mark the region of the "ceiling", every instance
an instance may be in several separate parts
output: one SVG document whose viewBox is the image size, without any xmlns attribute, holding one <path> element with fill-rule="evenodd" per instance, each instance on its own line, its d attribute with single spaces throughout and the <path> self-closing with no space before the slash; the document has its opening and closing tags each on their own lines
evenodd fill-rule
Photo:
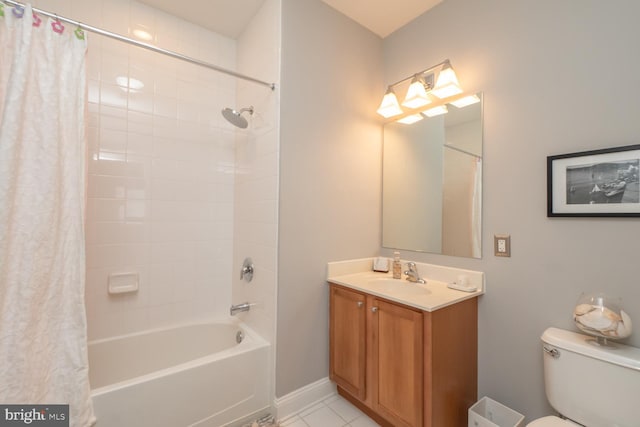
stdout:
<svg viewBox="0 0 640 427">
<path fill-rule="evenodd" d="M 383 38 L 387 36 L 438 4 L 444 0 L 327 0 L 321 0 L 325 3 L 344 14 L 376 34 Z"/>
<path fill-rule="evenodd" d="M 174 0 L 138 0 L 144 3 L 213 31 L 231 38 L 236 39 L 247 26 L 265 1 L 263 0 L 186 0 L 182 2 Z"/>
<path fill-rule="evenodd" d="M 144 3 L 234 39 L 238 37 L 245 28 L 262 5 L 265 0 L 187 0 L 183 2 L 172 0 L 139 0 Z M 321 0 L 326 4 L 337 10 L 383 38 L 438 4 L 444 0 Z"/>
</svg>

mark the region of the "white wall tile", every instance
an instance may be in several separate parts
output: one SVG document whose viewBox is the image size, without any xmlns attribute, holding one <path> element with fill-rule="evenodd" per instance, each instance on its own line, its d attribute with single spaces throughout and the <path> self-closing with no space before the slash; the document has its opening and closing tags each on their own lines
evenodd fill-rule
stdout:
<svg viewBox="0 0 640 427">
<path fill-rule="evenodd" d="M 151 169 L 152 161 L 150 157 L 141 155 L 134 154 L 129 148 L 127 143 L 127 151 L 125 167 L 124 174 L 129 177 L 136 178 L 147 178 L 151 177 Z"/>
<path fill-rule="evenodd" d="M 72 4 L 71 0 L 40 0 L 39 3 L 30 2 L 33 6 L 38 8 L 65 16 L 72 12 Z"/>
<path fill-rule="evenodd" d="M 99 117 L 100 104 L 91 102 L 87 106 L 87 115 L 88 113 L 87 122 L 89 127 L 99 128 L 100 124 L 100 115 Z"/>
<path fill-rule="evenodd" d="M 130 23 L 131 27 L 130 36 L 145 42 L 150 42 L 150 40 L 136 37 L 133 31 L 134 29 L 139 28 L 143 29 L 151 34 L 153 41 L 156 28 L 156 9 L 153 8 L 145 4 L 135 1 L 130 3 Z"/>
<path fill-rule="evenodd" d="M 119 334 L 126 334 L 136 332 L 142 330 L 149 329 L 150 325 L 149 320 L 149 315 L 148 310 L 144 309 L 131 309 L 133 310 L 128 310 L 121 313 L 122 324 L 122 328 Z"/>
<path fill-rule="evenodd" d="M 127 132 L 125 131 L 110 129 L 102 129 L 100 136 L 100 150 L 105 152 L 114 153 L 122 153 L 122 160 L 124 160 L 124 154 L 126 153 L 127 137 Z M 116 159 L 113 155 L 108 159 L 115 161 Z"/>
<path fill-rule="evenodd" d="M 152 135 L 136 132 L 131 129 L 144 132 L 145 130 L 145 125 L 141 123 L 134 123 L 129 119 L 129 131 L 127 134 L 127 155 L 149 156 L 149 159 L 153 152 L 153 139 Z"/>
<path fill-rule="evenodd" d="M 108 0 L 103 3 L 102 12 L 102 24 L 105 29 L 123 35 L 128 35 L 130 18 L 129 11 L 130 2 L 127 0 Z"/>
<path fill-rule="evenodd" d="M 142 222 L 147 226 L 147 230 L 149 229 L 150 213 L 150 203 L 148 200 L 140 199 L 126 199 L 125 216 L 125 220 L 131 222 Z"/>
<path fill-rule="evenodd" d="M 102 26 L 102 0 L 96 0 L 89 2 L 85 0 L 71 0 L 71 13 L 74 17 L 78 21 L 100 27 Z M 93 43 L 93 38 L 90 39 Z"/>
<path fill-rule="evenodd" d="M 128 131 L 130 135 L 130 140 L 132 136 L 133 137 L 138 137 L 138 135 L 146 135 L 153 136 L 153 117 L 151 114 L 147 114 L 134 111 L 128 111 L 127 114 Z M 150 154 L 153 152 L 149 149 L 148 154 Z"/>
<path fill-rule="evenodd" d="M 131 111 L 150 114 L 154 112 L 154 98 L 152 94 L 147 92 L 129 92 L 127 95 L 128 101 L 128 105 L 129 111 Z"/>
<path fill-rule="evenodd" d="M 100 69 L 100 78 L 103 83 L 115 85 L 118 77 L 126 77 L 129 73 L 129 56 L 127 50 L 119 50 L 115 52 L 107 51 L 102 52 L 102 57 Z M 110 42 L 114 42 L 110 40 Z"/>
<path fill-rule="evenodd" d="M 244 92 L 245 102 L 237 97 L 238 81 L 234 78 L 93 34 L 89 38 L 88 71 L 90 78 L 89 135 L 90 147 L 87 222 L 87 282 L 86 295 L 90 338 L 95 339 L 207 317 L 226 318 L 232 299 L 232 278 L 237 276 L 236 251 L 253 252 L 259 263 L 260 280 L 268 287 L 255 292 L 247 288 L 240 294 L 260 301 L 254 313 L 255 321 L 264 324 L 256 329 L 268 336 L 274 333 L 276 233 L 277 158 L 269 153 L 277 149 L 277 137 L 262 130 L 241 133 L 222 119 L 220 111 L 225 107 L 239 108 L 245 104 L 264 104 L 264 88 Z M 71 18 L 81 17 L 83 21 L 126 35 L 137 29 L 147 30 L 159 46 L 215 63 L 224 68 L 235 69 L 237 60 L 236 41 L 208 31 L 135 1 L 123 0 L 49 0 L 68 4 Z M 140 289 L 137 294 L 108 296 L 107 279 L 111 272 L 136 271 L 140 273 Z M 145 86 L 137 92 L 118 86 L 117 77 L 136 78 Z M 248 236 L 235 232 L 238 209 L 244 212 L 240 223 L 253 223 Z M 248 150 L 238 151 L 237 138 L 249 141 Z M 265 110 L 260 112 L 272 121 L 277 113 Z M 244 159 L 245 169 L 237 168 L 236 157 Z M 278 104 L 270 103 L 267 108 L 276 109 Z M 236 179 L 244 185 L 235 188 Z"/>
<path fill-rule="evenodd" d="M 88 102 L 93 103 L 98 103 L 100 100 L 100 90 L 99 73 L 95 79 L 90 77 L 90 73 L 88 73 L 89 78 L 87 85 L 87 98 Z"/>
<path fill-rule="evenodd" d="M 175 119 L 177 116 L 177 101 L 175 98 L 155 94 L 153 102 L 153 113 L 157 116 Z"/>
<path fill-rule="evenodd" d="M 144 265 L 148 264 L 148 246 L 144 244 L 108 244 L 103 245 L 87 245 L 87 269 L 101 268 L 106 269 L 111 269 L 113 272 L 126 270 L 132 265 Z"/>
<path fill-rule="evenodd" d="M 236 83 L 237 93 L 237 108 L 249 105 L 255 106 L 255 113 L 250 119 L 249 131 L 234 133 L 234 146 L 236 150 L 236 180 L 234 198 L 234 267 L 239 268 L 244 257 L 252 256 L 256 272 L 250 286 L 233 276 L 233 302 L 246 301 L 258 303 L 243 319 L 259 333 L 268 339 L 275 338 L 275 319 L 277 279 L 276 272 L 277 213 L 278 169 L 277 155 L 278 147 L 277 131 L 265 132 L 265 126 L 277 130 L 278 93 L 259 86 L 240 81 Z M 278 66 L 279 54 L 264 58 L 265 62 L 258 65 L 255 53 L 270 44 L 279 45 L 279 1 L 267 1 L 254 18 L 248 30 L 239 38 L 237 53 L 238 71 L 261 78 L 263 70 Z M 230 127 L 223 123 L 221 127 L 225 133 Z"/>
<path fill-rule="evenodd" d="M 155 83 L 155 93 L 160 96 L 177 97 L 177 92 L 178 82 L 175 73 L 171 75 L 163 70 L 159 70 L 156 76 Z"/>
<path fill-rule="evenodd" d="M 127 95 L 120 87 L 115 84 L 111 84 L 111 79 L 107 84 L 103 79 L 100 89 L 100 101 L 101 105 L 122 108 L 127 108 Z"/>
<path fill-rule="evenodd" d="M 92 222 L 117 221 L 122 221 L 125 219 L 126 199 L 114 199 L 90 198 L 87 207 L 87 216 Z"/>
<path fill-rule="evenodd" d="M 99 108 L 100 120 L 100 129 L 109 129 L 117 131 L 125 131 L 127 126 L 127 112 L 126 108 L 116 107 L 112 107 L 107 105 L 101 104 Z"/>
<path fill-rule="evenodd" d="M 145 82 L 145 87 L 153 89 L 153 79 L 159 70 L 156 66 L 159 54 L 150 50 L 139 47 L 131 46 L 129 53 L 129 62 L 131 73 L 136 72 L 141 79 L 148 79 L 148 86 L 146 80 L 142 80 Z M 142 74 L 143 72 L 150 74 Z"/>
<path fill-rule="evenodd" d="M 166 305 L 150 306 L 147 309 L 149 317 L 149 322 L 150 326 L 154 328 L 158 328 L 168 326 L 176 323 L 179 319 L 176 318 L 173 308 L 173 304 L 164 304 Z"/>
</svg>

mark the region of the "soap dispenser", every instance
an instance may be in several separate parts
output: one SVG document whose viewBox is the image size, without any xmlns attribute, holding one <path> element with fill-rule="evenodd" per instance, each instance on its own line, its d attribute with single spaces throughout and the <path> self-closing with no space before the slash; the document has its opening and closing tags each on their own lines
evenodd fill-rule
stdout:
<svg viewBox="0 0 640 427">
<path fill-rule="evenodd" d="M 400 259 L 400 253 L 397 251 L 394 252 L 393 269 L 393 278 L 396 279 L 401 279 L 402 269 L 402 267 Z"/>
</svg>

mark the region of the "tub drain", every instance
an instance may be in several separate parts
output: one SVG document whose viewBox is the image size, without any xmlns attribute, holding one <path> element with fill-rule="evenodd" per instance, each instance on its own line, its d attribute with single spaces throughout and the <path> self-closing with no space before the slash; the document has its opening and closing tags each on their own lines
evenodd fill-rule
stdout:
<svg viewBox="0 0 640 427">
<path fill-rule="evenodd" d="M 244 427 L 278 427 L 279 425 L 271 414 L 267 414 L 249 424 L 246 424 L 242 426 Z"/>
<path fill-rule="evenodd" d="M 241 330 L 236 333 L 236 341 L 238 344 L 242 342 L 244 338 L 244 334 Z"/>
</svg>

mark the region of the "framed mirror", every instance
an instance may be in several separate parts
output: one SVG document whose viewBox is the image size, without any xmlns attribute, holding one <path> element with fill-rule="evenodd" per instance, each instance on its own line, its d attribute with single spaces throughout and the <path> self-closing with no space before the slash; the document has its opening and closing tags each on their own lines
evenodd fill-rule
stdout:
<svg viewBox="0 0 640 427">
<path fill-rule="evenodd" d="M 382 247 L 465 257 L 481 258 L 482 238 L 482 142 L 483 138 L 482 93 L 477 93 L 480 102 L 460 108 L 448 104 L 448 114 L 424 119 L 409 125 L 396 122 L 387 123 L 384 128 L 382 216 Z"/>
</svg>

